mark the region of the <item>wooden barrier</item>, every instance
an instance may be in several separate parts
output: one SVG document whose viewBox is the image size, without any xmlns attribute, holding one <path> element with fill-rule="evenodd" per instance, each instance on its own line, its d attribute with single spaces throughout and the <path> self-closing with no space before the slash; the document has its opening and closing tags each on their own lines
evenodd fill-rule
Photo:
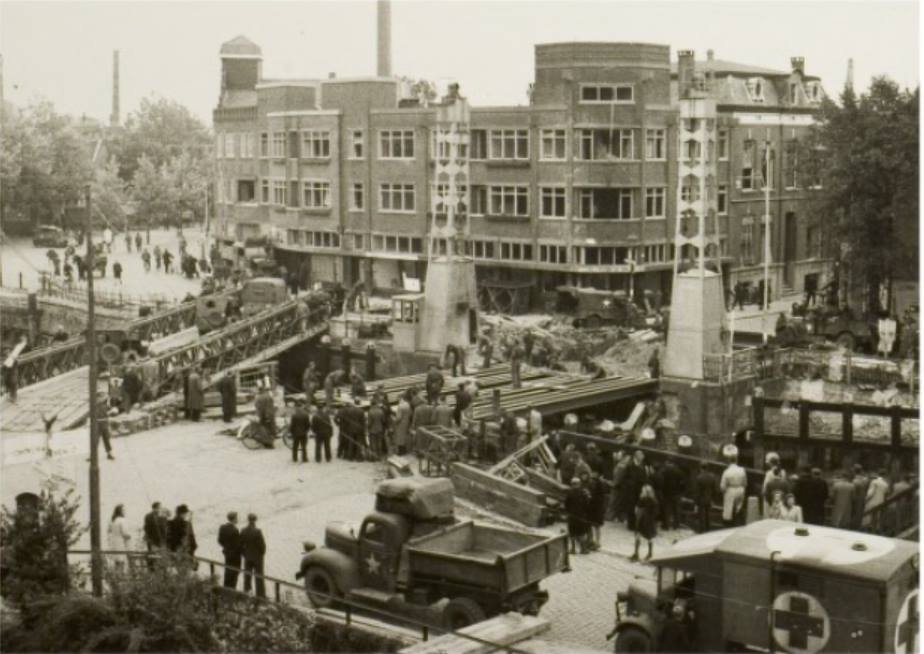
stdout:
<svg viewBox="0 0 924 654">
<path fill-rule="evenodd" d="M 550 517 L 545 493 L 535 489 L 509 481 L 464 463 L 453 463 L 451 473 L 451 477 L 456 495 L 504 516 L 518 521 L 528 526 L 537 527 L 546 524 Z"/>
</svg>

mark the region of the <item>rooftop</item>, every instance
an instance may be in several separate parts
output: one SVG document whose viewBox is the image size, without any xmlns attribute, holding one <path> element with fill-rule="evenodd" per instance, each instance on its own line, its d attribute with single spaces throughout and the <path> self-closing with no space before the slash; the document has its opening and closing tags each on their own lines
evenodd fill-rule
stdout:
<svg viewBox="0 0 924 654">
<path fill-rule="evenodd" d="M 243 35 L 239 35 L 221 45 L 220 52 L 220 56 L 243 57 L 262 57 L 262 51 L 260 47 Z"/>
<path fill-rule="evenodd" d="M 719 59 L 711 60 L 699 60 L 695 62 L 696 71 L 711 72 L 718 74 L 746 75 L 765 76 L 789 76 L 789 72 Z M 676 75 L 678 66 L 677 61 L 671 63 L 671 69 L 672 75 Z"/>
</svg>

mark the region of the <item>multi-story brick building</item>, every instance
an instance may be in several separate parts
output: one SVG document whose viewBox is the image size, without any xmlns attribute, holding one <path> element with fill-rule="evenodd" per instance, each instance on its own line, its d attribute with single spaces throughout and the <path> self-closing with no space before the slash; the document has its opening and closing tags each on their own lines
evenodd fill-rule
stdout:
<svg viewBox="0 0 924 654">
<path fill-rule="evenodd" d="M 793 72 L 783 73 L 710 59 L 697 65 L 686 52 L 673 72 L 668 46 L 630 43 L 561 43 L 537 45 L 535 79 L 527 106 L 473 107 L 471 117 L 469 212 L 472 250 L 480 284 L 522 282 L 537 290 L 565 283 L 616 289 L 649 289 L 669 298 L 678 180 L 677 98 L 685 84 L 704 90 L 716 98 L 718 111 L 717 196 L 721 222 L 723 266 L 731 279 L 753 277 L 761 270 L 760 224 L 764 210 L 759 161 L 768 134 L 784 174 L 773 175 L 771 208 L 775 293 L 784 283 L 800 289 L 804 275 L 820 271 L 818 236 L 799 210 L 806 184 L 790 157 L 789 145 L 806 129 L 822 92 L 817 79 L 804 75 L 801 60 L 793 59 Z M 222 91 L 214 116 L 219 174 L 217 222 L 229 237 L 268 235 L 277 242 L 277 256 L 292 270 L 300 270 L 305 281 L 367 279 L 376 287 L 400 287 L 402 276 L 424 277 L 432 179 L 434 108 L 411 96 L 408 84 L 396 78 L 274 80 L 261 78 L 261 49 L 241 36 L 222 46 Z"/>
</svg>

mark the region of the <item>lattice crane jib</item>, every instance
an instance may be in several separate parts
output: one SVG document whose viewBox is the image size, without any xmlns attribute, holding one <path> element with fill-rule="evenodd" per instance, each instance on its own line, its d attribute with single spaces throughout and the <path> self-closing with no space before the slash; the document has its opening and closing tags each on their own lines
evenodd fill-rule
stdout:
<svg viewBox="0 0 924 654">
<path fill-rule="evenodd" d="M 469 197 L 469 154 L 470 110 L 467 101 L 456 94 L 438 107 L 432 142 L 434 166 L 433 187 L 431 191 L 431 221 L 429 237 L 428 257 L 430 261 L 444 257 L 466 257 L 470 230 L 468 217 Z"/>
</svg>

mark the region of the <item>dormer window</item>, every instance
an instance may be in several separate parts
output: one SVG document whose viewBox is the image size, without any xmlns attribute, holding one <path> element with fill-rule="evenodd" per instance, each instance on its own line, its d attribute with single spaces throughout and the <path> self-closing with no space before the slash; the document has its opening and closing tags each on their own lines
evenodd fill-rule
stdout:
<svg viewBox="0 0 924 654">
<path fill-rule="evenodd" d="M 752 102 L 757 102 L 761 103 L 765 101 L 763 86 L 763 82 L 761 78 L 751 78 L 746 81 L 746 86 L 749 98 Z"/>
<path fill-rule="evenodd" d="M 821 85 L 818 81 L 808 83 L 806 90 L 806 94 L 811 102 L 820 102 L 822 99 L 822 92 Z"/>
</svg>

